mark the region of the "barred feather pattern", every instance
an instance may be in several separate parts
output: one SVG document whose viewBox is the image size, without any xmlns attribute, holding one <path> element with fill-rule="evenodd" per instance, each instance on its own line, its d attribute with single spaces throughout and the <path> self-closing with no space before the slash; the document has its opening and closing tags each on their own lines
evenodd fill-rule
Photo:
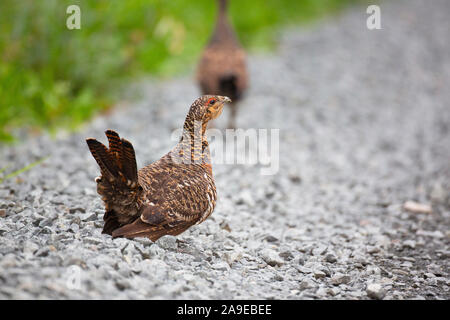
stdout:
<svg viewBox="0 0 450 320">
<path fill-rule="evenodd" d="M 208 121 L 219 115 L 224 102 L 230 101 L 227 97 L 215 96 L 202 96 L 193 103 L 186 118 L 183 135 L 178 144 L 168 153 L 156 162 L 137 170 L 134 148 L 130 142 L 122 138 L 113 130 L 106 130 L 109 147 L 92 138 L 86 140 L 92 154 L 99 165 L 101 176 L 96 178 L 97 186 L 97 191 L 101 196 L 105 205 L 104 225 L 103 232 L 116 237 L 147 237 L 154 241 L 165 234 L 178 235 L 193 225 L 202 222 L 210 216 L 215 207 L 217 196 L 210 160 L 209 148 L 205 132 Z M 201 148 L 194 148 L 191 141 L 195 138 L 194 121 L 201 121 Z M 179 158 L 181 152 L 183 161 L 173 161 Z M 185 152 L 189 153 L 186 158 Z"/>
</svg>

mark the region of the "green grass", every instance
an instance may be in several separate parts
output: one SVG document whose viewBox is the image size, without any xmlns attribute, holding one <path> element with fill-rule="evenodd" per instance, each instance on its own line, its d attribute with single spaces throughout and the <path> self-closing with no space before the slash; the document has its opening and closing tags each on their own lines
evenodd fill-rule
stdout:
<svg viewBox="0 0 450 320">
<path fill-rule="evenodd" d="M 5 180 L 13 178 L 17 176 L 22 173 L 32 169 L 34 167 L 40 164 L 49 158 L 47 157 L 40 159 L 20 169 L 14 171 L 8 174 L 4 175 L 4 172 L 10 167 L 8 166 L 1 168 L 0 169 L 0 183 L 3 183 Z"/>
<path fill-rule="evenodd" d="M 95 114 L 112 106 L 120 96 L 119 88 L 129 80 L 147 74 L 163 77 L 171 76 L 189 69 L 196 61 L 209 36 L 215 21 L 216 11 L 215 0 L 43 0 L 0 0 L 0 141 L 14 141 L 12 130 L 17 127 L 54 129 L 61 128 L 72 129 Z M 250 50 L 273 47 L 275 32 L 281 26 L 306 22 L 336 11 L 357 0 L 277 0 L 242 1 L 230 1 L 230 17 L 244 46 Z M 66 7 L 75 3 L 81 7 L 81 30 L 67 30 L 66 25 Z"/>
</svg>

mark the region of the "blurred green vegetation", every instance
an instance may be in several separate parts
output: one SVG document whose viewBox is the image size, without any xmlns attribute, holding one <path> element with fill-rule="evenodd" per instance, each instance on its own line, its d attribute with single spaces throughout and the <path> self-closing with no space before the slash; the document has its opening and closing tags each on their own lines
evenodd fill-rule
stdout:
<svg viewBox="0 0 450 320">
<path fill-rule="evenodd" d="M 12 130 L 16 127 L 56 129 L 61 127 L 72 129 L 95 113 L 107 109 L 119 98 L 118 88 L 129 79 L 148 74 L 159 76 L 170 76 L 187 70 L 195 63 L 212 30 L 216 15 L 216 1 L 211 0 L 46 0 L 0 0 L 0 141 L 13 141 Z M 229 16 L 244 46 L 249 49 L 273 47 L 275 38 L 275 30 L 284 25 L 306 22 L 338 10 L 358 0 L 241 0 L 230 1 Z M 66 26 L 67 7 L 73 3 L 81 7 L 81 30 L 68 30 Z"/>
<path fill-rule="evenodd" d="M 8 179 L 14 178 L 22 173 L 30 170 L 34 167 L 40 164 L 49 158 L 47 157 L 38 160 L 24 167 L 7 174 L 3 173 L 10 167 L 8 166 L 1 168 L 0 166 L 0 185 L 4 181 Z"/>
</svg>

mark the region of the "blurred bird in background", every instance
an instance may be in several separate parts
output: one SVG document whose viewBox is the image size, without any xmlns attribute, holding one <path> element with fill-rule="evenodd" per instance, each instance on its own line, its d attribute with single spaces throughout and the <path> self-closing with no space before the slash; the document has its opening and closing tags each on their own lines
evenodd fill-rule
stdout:
<svg viewBox="0 0 450 320">
<path fill-rule="evenodd" d="M 212 36 L 204 51 L 199 63 L 197 71 L 197 78 L 202 94 L 209 94 L 229 96 L 232 100 L 230 107 L 231 112 L 228 127 L 235 128 L 236 120 L 237 107 L 236 103 L 240 100 L 248 85 L 248 77 L 246 63 L 246 53 L 240 44 L 234 31 L 227 18 L 227 10 L 228 0 L 218 0 L 218 13 L 216 25 Z"/>
<path fill-rule="evenodd" d="M 137 171 L 134 148 L 130 142 L 122 138 L 113 130 L 107 130 L 106 135 L 109 142 L 109 148 L 92 137 L 86 140 L 92 154 L 100 167 L 101 175 L 95 179 L 97 183 L 97 190 L 105 204 L 104 227 L 102 232 L 113 236 L 130 238 L 139 237 L 147 237 L 153 241 L 165 235 L 178 235 L 193 225 L 203 222 L 214 210 L 217 194 L 211 166 L 209 147 L 206 135 L 206 128 L 209 121 L 218 117 L 221 113 L 224 104 L 231 101 L 228 97 L 207 95 L 198 98 L 191 106 L 186 118 L 183 129 L 183 134 L 178 144 L 168 153 L 157 161 Z"/>
</svg>

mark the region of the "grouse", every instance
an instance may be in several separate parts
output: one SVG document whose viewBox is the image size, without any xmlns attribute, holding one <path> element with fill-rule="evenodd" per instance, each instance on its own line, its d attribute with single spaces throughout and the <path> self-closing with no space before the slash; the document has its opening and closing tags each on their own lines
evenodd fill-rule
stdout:
<svg viewBox="0 0 450 320">
<path fill-rule="evenodd" d="M 101 175 L 95 179 L 97 186 L 97 191 L 101 196 L 105 206 L 103 233 L 118 237 L 132 238 L 137 237 L 147 237 L 154 241 L 164 235 L 178 235 L 193 225 L 203 222 L 214 210 L 217 195 L 213 176 L 208 142 L 206 136 L 206 128 L 209 121 L 216 118 L 221 114 L 225 102 L 231 102 L 230 98 L 222 96 L 203 95 L 194 101 L 190 108 L 184 123 L 182 135 L 177 145 L 169 152 L 156 162 L 137 170 L 134 148 L 130 142 L 122 138 L 113 130 L 105 131 L 109 144 L 109 148 L 92 137 L 86 140 L 91 153 L 100 167 Z"/>
<path fill-rule="evenodd" d="M 227 7 L 227 0 L 218 0 L 219 7 L 218 16 L 214 32 L 209 42 L 204 51 L 197 68 L 197 78 L 202 94 L 213 94 L 229 96 L 233 102 L 230 106 L 231 112 L 228 127 L 233 128 L 235 127 L 237 108 L 236 104 L 241 98 L 248 85 L 248 77 L 246 65 L 246 54 L 239 42 L 230 24 L 227 19 L 226 11 Z"/>
</svg>

